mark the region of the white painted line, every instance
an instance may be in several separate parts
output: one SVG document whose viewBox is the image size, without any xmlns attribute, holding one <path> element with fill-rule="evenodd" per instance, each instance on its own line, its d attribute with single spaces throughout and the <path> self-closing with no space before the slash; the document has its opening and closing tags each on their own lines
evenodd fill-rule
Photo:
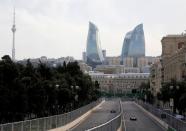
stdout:
<svg viewBox="0 0 186 131">
<path fill-rule="evenodd" d="M 123 121 L 122 119 L 124 126 L 124 131 L 128 131 L 126 129 L 126 125 L 124 116 L 123 109 L 123 103 L 122 105 L 122 117 Z"/>
</svg>

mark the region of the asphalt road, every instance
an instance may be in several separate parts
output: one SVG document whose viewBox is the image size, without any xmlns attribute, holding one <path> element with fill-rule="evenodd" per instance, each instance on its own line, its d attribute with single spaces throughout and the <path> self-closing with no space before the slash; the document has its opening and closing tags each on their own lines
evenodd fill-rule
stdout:
<svg viewBox="0 0 186 131">
<path fill-rule="evenodd" d="M 125 101 L 127 102 L 122 102 L 123 116 L 123 121 L 124 129 L 127 129 L 124 131 L 165 131 L 162 127 L 151 118 L 145 113 L 133 102 Z M 132 121 L 131 122 L 130 117 L 134 115 L 137 119 L 136 121 Z"/>
<path fill-rule="evenodd" d="M 104 123 L 118 115 L 120 111 L 119 100 L 106 100 L 102 105 L 91 113 L 91 115 L 90 115 L 83 121 L 78 125 L 76 126 L 72 129 L 70 130 L 75 131 L 83 131 L 99 125 Z M 116 110 L 116 113 L 110 113 L 111 110 Z"/>
</svg>

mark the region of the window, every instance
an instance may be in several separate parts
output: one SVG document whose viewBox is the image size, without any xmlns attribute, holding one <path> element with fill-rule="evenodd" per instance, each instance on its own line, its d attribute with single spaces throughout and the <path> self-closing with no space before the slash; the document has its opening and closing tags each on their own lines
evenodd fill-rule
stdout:
<svg viewBox="0 0 186 131">
<path fill-rule="evenodd" d="M 184 44 L 184 42 L 180 42 L 179 44 L 178 42 L 178 49 L 182 48 Z"/>
</svg>

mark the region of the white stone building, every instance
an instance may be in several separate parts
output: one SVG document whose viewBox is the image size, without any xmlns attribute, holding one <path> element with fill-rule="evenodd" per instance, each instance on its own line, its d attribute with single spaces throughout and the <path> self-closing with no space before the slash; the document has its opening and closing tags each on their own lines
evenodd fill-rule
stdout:
<svg viewBox="0 0 186 131">
<path fill-rule="evenodd" d="M 98 82 L 100 85 L 101 90 L 106 92 L 119 93 L 124 93 L 131 92 L 133 88 L 134 89 L 138 89 L 141 84 L 141 83 L 146 82 L 144 83 L 148 82 L 149 78 L 149 73 L 132 73 L 114 74 L 106 74 L 99 72 L 96 73 L 94 72 L 89 73 L 93 81 L 98 81 Z"/>
</svg>

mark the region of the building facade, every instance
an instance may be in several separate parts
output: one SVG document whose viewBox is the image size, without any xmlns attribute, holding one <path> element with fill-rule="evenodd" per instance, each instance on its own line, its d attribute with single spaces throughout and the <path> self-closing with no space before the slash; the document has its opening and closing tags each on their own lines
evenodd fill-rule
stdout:
<svg viewBox="0 0 186 131">
<path fill-rule="evenodd" d="M 139 57 L 137 60 L 137 67 L 141 67 L 140 68 L 144 67 L 148 65 L 148 59 L 145 57 Z"/>
<path fill-rule="evenodd" d="M 162 85 L 162 68 L 161 59 L 158 60 L 160 61 L 158 61 L 151 66 L 150 71 L 150 85 L 151 93 L 155 96 L 157 96 L 157 93 L 161 91 L 160 90 L 162 86 L 161 83 Z"/>
<path fill-rule="evenodd" d="M 78 64 L 80 68 L 83 73 L 87 73 L 91 71 L 92 71 L 92 67 L 87 65 L 84 61 L 78 61 Z"/>
<path fill-rule="evenodd" d="M 186 34 L 183 34 L 179 35 L 169 35 L 165 37 L 163 37 L 162 42 L 162 61 L 163 71 L 162 69 L 163 77 L 163 82 L 170 82 L 172 78 L 173 79 L 179 81 L 185 80 L 186 74 L 186 67 L 185 69 L 186 63 Z"/>
<path fill-rule="evenodd" d="M 140 68 L 136 67 L 127 67 L 123 65 L 99 65 L 93 70 L 95 71 L 102 72 L 106 74 L 114 74 L 129 73 L 140 73 Z"/>
<path fill-rule="evenodd" d="M 30 61 L 34 67 L 37 67 L 40 63 L 40 62 L 45 64 L 49 67 L 52 67 L 63 66 L 64 61 L 67 65 L 69 62 L 74 62 L 75 60 L 74 58 L 70 56 L 57 58 L 58 59 L 52 58 L 48 58 L 45 56 L 41 56 L 43 57 L 30 59 L 29 58 Z M 28 59 L 25 59 L 23 60 L 18 61 L 18 63 L 25 65 L 27 64 L 27 61 Z"/>
<path fill-rule="evenodd" d="M 115 56 L 111 57 L 106 57 L 105 62 L 106 60 L 106 64 L 111 65 L 120 65 L 120 57 L 118 56 L 115 57 Z"/>
<path fill-rule="evenodd" d="M 101 90 L 108 93 L 118 93 L 122 94 L 127 93 L 131 93 L 132 89 L 138 89 L 142 83 L 147 83 L 149 79 L 149 73 L 133 73 L 117 74 L 113 74 L 95 73 L 91 73 L 88 75 L 90 75 L 93 81 L 98 81 L 98 82 L 100 85 Z"/>
<path fill-rule="evenodd" d="M 125 63 L 123 65 L 127 67 L 134 67 L 134 57 L 125 57 L 123 61 Z"/>
</svg>

